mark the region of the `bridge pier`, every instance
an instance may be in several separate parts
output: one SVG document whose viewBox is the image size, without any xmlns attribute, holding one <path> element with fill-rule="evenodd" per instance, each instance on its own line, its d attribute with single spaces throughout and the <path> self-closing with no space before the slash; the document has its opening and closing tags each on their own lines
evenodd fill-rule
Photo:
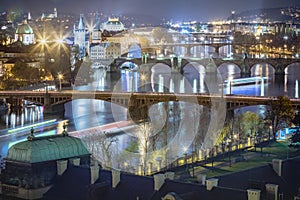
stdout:
<svg viewBox="0 0 300 200">
<path fill-rule="evenodd" d="M 56 104 L 52 105 L 51 102 L 50 94 L 47 91 L 44 95 L 44 111 L 43 109 L 44 114 L 53 115 L 58 115 L 58 114 L 62 116 L 64 116 L 65 108 L 64 109 L 64 104 Z"/>
<path fill-rule="evenodd" d="M 129 106 L 128 111 L 128 118 L 137 123 L 142 120 L 145 121 L 149 120 L 148 119 L 148 106 L 144 106 L 140 108 L 138 108 L 135 106 Z"/>
<path fill-rule="evenodd" d="M 245 60 L 243 64 L 241 64 L 240 68 L 241 66 L 241 76 L 244 77 L 249 77 L 251 74 L 250 68 L 248 64 L 247 64 Z"/>
<path fill-rule="evenodd" d="M 44 114 L 49 115 L 58 115 L 63 117 L 65 112 L 64 104 L 57 104 L 55 105 L 50 105 L 44 106 L 44 111 L 43 109 Z"/>
<path fill-rule="evenodd" d="M 275 67 L 275 75 L 285 75 L 285 67 L 281 64 L 277 64 Z"/>
<path fill-rule="evenodd" d="M 23 104 L 23 100 L 20 98 L 16 98 L 10 97 L 12 98 L 9 98 L 5 100 L 7 104 L 8 103 L 10 106 L 10 108 L 22 108 Z"/>
<path fill-rule="evenodd" d="M 220 46 L 215 46 L 215 48 L 214 52 L 219 56 L 219 52 Z"/>
</svg>

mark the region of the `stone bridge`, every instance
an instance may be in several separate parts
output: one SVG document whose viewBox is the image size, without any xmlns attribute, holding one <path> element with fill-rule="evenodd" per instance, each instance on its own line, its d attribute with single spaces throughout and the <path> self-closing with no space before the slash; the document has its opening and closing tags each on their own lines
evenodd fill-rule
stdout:
<svg viewBox="0 0 300 200">
<path fill-rule="evenodd" d="M 300 59 L 284 58 L 274 58 L 260 59 L 256 58 L 238 59 L 218 58 L 215 58 L 211 59 L 182 59 L 181 64 L 181 72 L 182 72 L 185 66 L 190 63 L 197 63 L 207 68 L 207 67 L 209 63 L 213 63 L 217 68 L 221 66 L 223 64 L 233 64 L 237 66 L 240 70 L 242 75 L 249 75 L 251 74 L 251 70 L 255 65 L 260 64 L 268 64 L 273 67 L 276 75 L 284 75 L 285 73 L 285 69 L 290 65 L 296 63 L 300 63 Z"/>
<path fill-rule="evenodd" d="M 248 59 L 240 58 L 214 58 L 210 59 L 206 58 L 201 59 L 197 58 L 182 58 L 180 62 L 178 62 L 178 57 L 170 58 L 149 59 L 146 57 L 141 58 L 130 59 L 126 58 L 121 58 L 115 59 L 114 63 L 111 68 L 112 71 L 119 71 L 122 64 L 126 62 L 130 62 L 134 63 L 138 65 L 147 64 L 151 67 L 157 63 L 161 63 L 165 64 L 171 68 L 176 69 L 182 73 L 183 73 L 184 68 L 187 64 L 192 63 L 197 63 L 207 68 L 209 63 L 213 63 L 217 68 L 224 64 L 233 64 L 237 66 L 240 70 L 242 75 L 251 75 L 251 70 L 255 65 L 260 64 L 268 64 L 273 67 L 276 75 L 285 75 L 285 69 L 290 65 L 296 63 L 300 63 L 300 59 L 290 58 L 266 58 L 262 59 L 256 58 L 246 58 Z M 178 68 L 178 63 L 180 65 Z"/>
<path fill-rule="evenodd" d="M 178 65 L 177 61 L 176 61 L 175 62 L 173 58 L 169 58 L 153 59 L 147 57 L 144 57 L 140 58 L 119 58 L 115 59 L 113 63 L 111 64 L 110 71 L 117 72 L 115 71 L 120 71 L 120 67 L 125 63 L 127 62 L 131 62 L 138 65 L 139 66 L 143 64 L 154 65 L 154 64 L 161 63 L 165 64 L 170 67 L 173 68 Z"/>
<path fill-rule="evenodd" d="M 221 47 L 228 46 L 230 46 L 229 45 L 234 47 L 239 46 L 245 47 L 247 53 L 248 52 L 249 52 L 250 47 L 253 46 L 258 45 L 254 43 L 253 44 L 239 43 L 233 43 L 230 41 L 228 42 L 221 42 L 217 43 L 213 42 L 209 43 L 201 42 L 183 43 L 170 43 L 151 45 L 151 47 L 161 50 L 160 51 L 160 52 L 164 52 L 164 50 L 168 50 L 171 52 L 175 52 L 174 48 L 181 47 L 183 47 L 187 50 L 185 51 L 188 58 L 189 57 L 192 55 L 192 50 L 194 47 L 203 46 L 208 46 L 213 48 L 215 53 L 218 54 Z"/>
<path fill-rule="evenodd" d="M 22 100 L 27 100 L 39 105 L 44 105 L 44 113 L 52 113 L 65 111 L 60 107 L 56 107 L 59 105 L 63 107 L 64 103 L 77 99 L 93 99 L 106 101 L 128 108 L 128 113 L 133 120 L 138 120 L 148 118 L 148 110 L 150 106 L 162 102 L 184 102 L 197 103 L 214 109 L 223 106 L 227 110 L 233 110 L 242 107 L 260 105 L 269 105 L 271 101 L 275 101 L 278 99 L 271 97 L 256 97 L 248 96 L 226 95 L 224 96 L 200 94 L 190 94 L 158 93 L 140 93 L 118 92 L 83 91 L 74 91 L 70 90 L 68 91 L 55 92 L 53 91 L 47 92 L 11 91 L 0 91 L 0 98 L 13 105 L 22 104 Z M 290 99 L 295 109 L 300 108 L 300 99 Z"/>
</svg>

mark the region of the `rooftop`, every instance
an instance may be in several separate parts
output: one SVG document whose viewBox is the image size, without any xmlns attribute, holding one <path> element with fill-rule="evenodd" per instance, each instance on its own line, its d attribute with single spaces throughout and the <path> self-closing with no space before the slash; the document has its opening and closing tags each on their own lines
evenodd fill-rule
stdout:
<svg viewBox="0 0 300 200">
<path fill-rule="evenodd" d="M 41 137 L 36 137 L 30 138 L 26 141 L 21 142 L 16 144 L 9 148 L 8 153 L 6 160 L 13 161 L 28 163 L 35 163 L 62 159 L 87 155 L 91 153 L 87 150 L 81 140 L 78 138 L 63 134 L 59 134 L 57 135 Z"/>
</svg>

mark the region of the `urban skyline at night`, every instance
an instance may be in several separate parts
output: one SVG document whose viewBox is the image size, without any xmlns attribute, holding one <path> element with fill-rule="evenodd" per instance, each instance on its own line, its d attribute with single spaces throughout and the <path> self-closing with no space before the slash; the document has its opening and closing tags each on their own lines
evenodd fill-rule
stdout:
<svg viewBox="0 0 300 200">
<path fill-rule="evenodd" d="M 243 11 L 267 8 L 291 7 L 300 3 L 296 0 L 282 1 L 262 0 L 244 1 L 228 0 L 220 5 L 220 2 L 216 0 L 208 1 L 207 0 L 195 1 L 190 0 L 188 1 L 161 1 L 157 0 L 149 1 L 132 0 L 122 1 L 116 0 L 112 1 L 104 0 L 92 0 L 84 1 L 76 0 L 72 1 L 64 0 L 53 0 L 41 1 L 29 0 L 25 1 L 19 0 L 14 0 L 12 1 L 5 1 L 1 3 L 2 10 L 20 10 L 24 12 L 30 12 L 34 15 L 40 15 L 41 12 L 48 12 L 55 7 L 59 10 L 60 13 L 72 13 L 97 12 L 102 12 L 106 14 L 117 15 L 143 15 L 149 18 L 158 19 L 164 18 L 178 20 L 190 20 L 207 21 L 227 18 L 233 10 L 238 13 Z"/>
<path fill-rule="evenodd" d="M 300 199 L 300 98 L 299 94 L 300 68 L 300 0 L 255 0 L 249 1 L 227 0 L 222 1 L 212 0 L 32 0 L 2 0 L 0 13 L 0 199 L 81 200 L 143 199 L 156 200 L 189 200 L 202 199 L 209 200 L 222 199 L 241 200 Z"/>
</svg>

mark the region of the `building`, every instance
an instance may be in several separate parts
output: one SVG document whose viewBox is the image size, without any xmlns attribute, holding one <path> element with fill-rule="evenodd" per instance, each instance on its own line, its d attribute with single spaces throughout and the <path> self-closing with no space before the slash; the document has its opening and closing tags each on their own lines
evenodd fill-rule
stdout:
<svg viewBox="0 0 300 200">
<path fill-rule="evenodd" d="M 124 31 L 125 29 L 125 28 L 122 22 L 119 21 L 119 18 L 109 18 L 108 21 L 102 24 L 102 29 L 107 31 L 110 32 L 117 32 Z"/>
<path fill-rule="evenodd" d="M 3 196 L 12 196 L 23 199 L 38 199 L 42 198 L 43 194 L 51 188 L 55 182 L 62 174 L 67 167 L 73 165 L 85 165 L 89 166 L 90 162 L 90 154 L 80 139 L 68 135 L 64 128 L 64 130 L 62 134 L 40 137 L 35 137 L 33 133 L 33 129 L 31 129 L 31 133 L 27 140 L 16 144 L 9 148 L 7 157 L 5 160 L 5 168 L 2 172 L 1 177 L 0 191 Z"/>
<path fill-rule="evenodd" d="M 85 25 L 83 18 L 83 14 L 81 14 L 80 17 L 79 22 L 77 28 L 74 24 L 73 30 L 74 38 L 74 45 L 77 45 L 79 48 L 79 58 L 81 59 L 85 57 L 87 52 L 87 48 L 89 40 L 88 41 L 86 40 L 87 36 L 86 26 Z"/>
<path fill-rule="evenodd" d="M 57 9 L 55 8 L 54 7 L 53 13 L 42 13 L 41 20 L 45 21 L 53 19 L 58 17 Z"/>
<path fill-rule="evenodd" d="M 113 59 L 117 58 L 121 56 L 121 44 L 119 43 L 115 43 L 111 42 L 111 44 L 110 42 L 106 49 L 106 58 L 113 58 Z"/>
<path fill-rule="evenodd" d="M 139 176 L 114 170 L 110 171 L 101 169 L 98 165 L 93 165 L 89 167 L 72 166 L 67 168 L 61 178 L 44 196 L 45 200 L 64 199 L 80 200 L 84 199 L 95 200 L 100 200 L 122 199 L 126 200 L 137 199 L 162 200 L 193 200 L 197 199 L 214 200 L 218 199 L 231 200 L 289 199 L 300 199 L 299 166 L 300 168 L 300 158 L 295 159 L 283 160 L 274 159 L 271 164 L 221 176 L 207 179 L 205 174 L 197 174 L 197 182 L 191 183 L 186 183 L 174 180 L 175 176 L 174 172 L 167 172 L 156 174 L 151 177 Z"/>
<path fill-rule="evenodd" d="M 92 62 L 97 61 L 101 59 L 106 59 L 106 55 L 107 55 L 106 51 L 108 44 L 109 43 L 92 43 L 90 46 L 90 53 L 89 55 Z"/>
<path fill-rule="evenodd" d="M 22 24 L 20 24 L 16 30 L 15 37 L 15 41 L 21 41 L 23 44 L 28 45 L 33 44 L 35 43 L 35 39 L 33 30 L 29 24 L 28 24 L 26 19 L 23 19 Z"/>
<path fill-rule="evenodd" d="M 4 76 L 5 79 L 9 78 L 9 73 L 12 68 L 17 61 L 19 61 L 27 64 L 28 66 L 36 68 L 41 69 L 44 67 L 45 59 L 45 53 L 41 51 L 37 48 L 38 44 L 28 45 L 26 45 L 20 41 L 18 41 L 14 43 L 7 46 L 4 46 L 0 47 L 0 61 L 2 61 L 2 69 L 0 73 L 0 77 Z"/>
<path fill-rule="evenodd" d="M 100 20 L 99 15 L 100 14 L 96 13 L 95 21 L 94 22 L 94 27 L 93 25 L 90 35 L 91 33 L 90 39 L 90 43 L 93 44 L 97 44 L 102 42 L 102 33 Z"/>
</svg>

